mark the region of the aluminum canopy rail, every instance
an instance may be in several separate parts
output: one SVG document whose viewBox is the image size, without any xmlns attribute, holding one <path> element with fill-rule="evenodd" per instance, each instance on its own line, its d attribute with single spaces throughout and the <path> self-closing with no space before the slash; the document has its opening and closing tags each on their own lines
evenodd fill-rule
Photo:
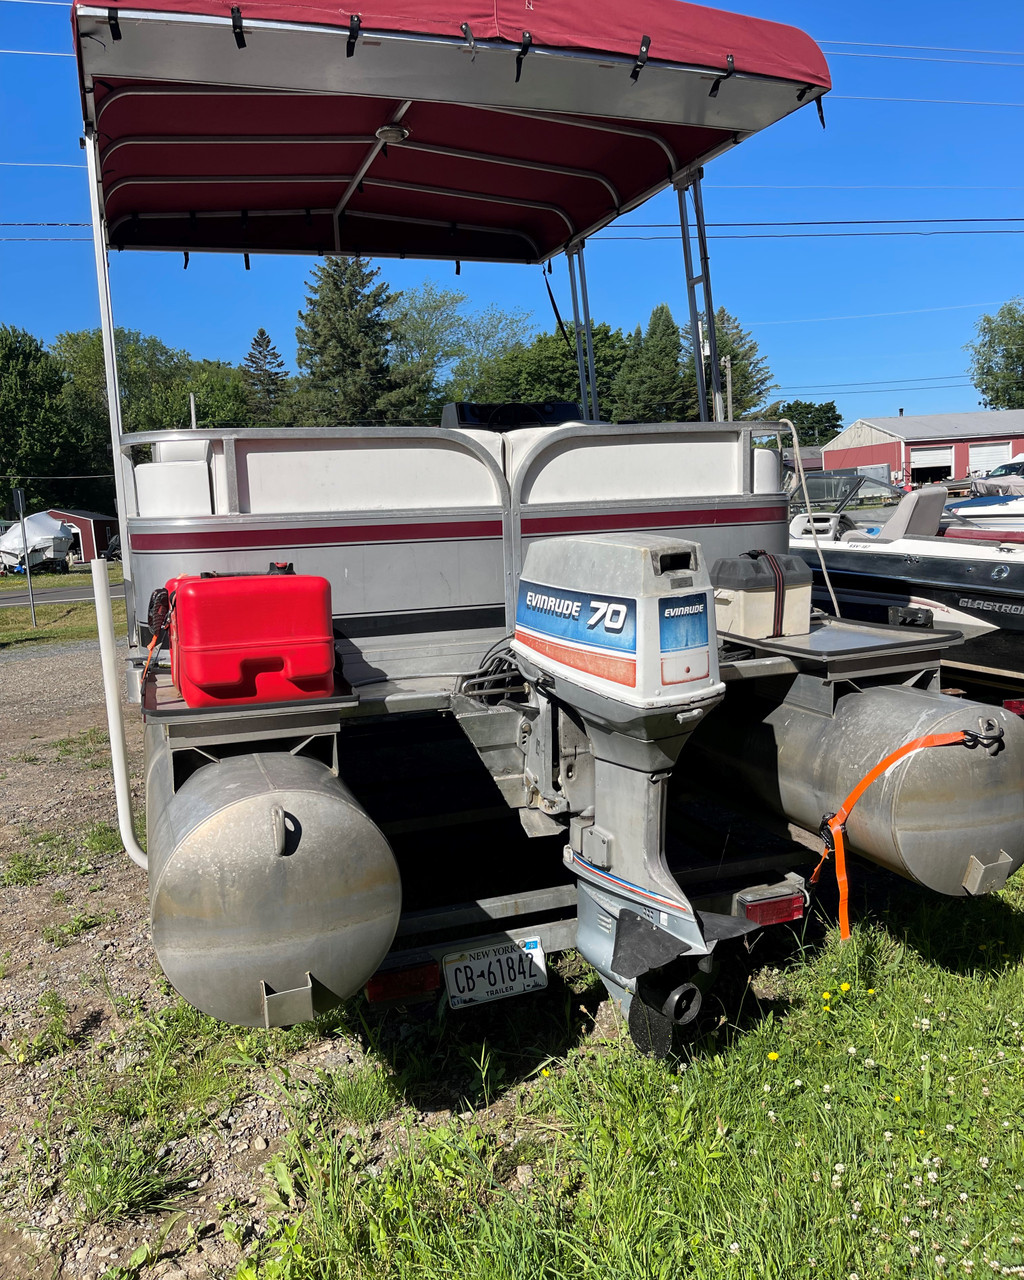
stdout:
<svg viewBox="0 0 1024 1280">
<path fill-rule="evenodd" d="M 701 189 L 702 169 L 697 169 L 677 178 L 674 184 L 677 192 L 687 294 L 700 416 L 701 421 L 725 421 L 715 322 L 715 314 L 711 288 L 709 258 Z M 705 357 L 710 367 L 712 400 L 709 407 Z M 693 237 L 696 237 L 699 271 L 694 269 Z M 693 206 L 692 227 L 687 206 L 687 194 Z"/>
</svg>

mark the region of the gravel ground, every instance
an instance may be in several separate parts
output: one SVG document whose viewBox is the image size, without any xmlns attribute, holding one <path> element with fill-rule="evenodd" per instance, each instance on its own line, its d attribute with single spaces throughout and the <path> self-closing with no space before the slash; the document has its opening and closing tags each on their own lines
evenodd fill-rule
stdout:
<svg viewBox="0 0 1024 1280">
<path fill-rule="evenodd" d="M 40 1275 L 63 1280 L 137 1275 L 126 1267 L 133 1248 L 160 1235 L 160 1219 L 76 1230 L 59 1180 L 34 1203 L 12 1172 L 24 1167 L 23 1143 L 39 1142 L 37 1122 L 46 1119 L 50 1087 L 61 1074 L 79 1071 L 91 1048 L 119 1029 L 118 1002 L 127 997 L 152 1010 L 169 1004 L 150 943 L 145 875 L 125 857 L 108 851 L 96 855 L 88 869 L 58 865 L 34 884 L 0 887 L 0 1167 L 7 1174 L 0 1216 L 0 1278 Z M 49 852 L 71 849 L 94 823 L 116 824 L 97 644 L 85 642 L 0 654 L 0 873 L 46 833 Z M 169 1236 L 160 1263 L 143 1274 L 175 1280 L 230 1276 L 241 1258 L 238 1246 L 225 1241 L 218 1224 L 218 1206 L 233 1200 L 242 1208 L 248 1238 L 261 1229 L 263 1166 L 287 1128 L 270 1077 L 255 1076 L 250 1094 L 222 1112 L 176 1155 L 197 1168 L 190 1195 L 179 1207 L 186 1212 Z M 40 995 L 55 991 L 67 1007 L 71 1048 L 31 1065 L 20 1065 L 12 1048 L 40 1031 Z M 362 1057 L 358 1045 L 336 1038 L 314 1044 L 288 1065 L 344 1068 Z M 142 728 L 137 709 L 126 705 L 125 713 L 137 813 L 142 813 Z M 105 922 L 58 948 L 43 936 L 83 911 L 103 914 Z"/>
</svg>

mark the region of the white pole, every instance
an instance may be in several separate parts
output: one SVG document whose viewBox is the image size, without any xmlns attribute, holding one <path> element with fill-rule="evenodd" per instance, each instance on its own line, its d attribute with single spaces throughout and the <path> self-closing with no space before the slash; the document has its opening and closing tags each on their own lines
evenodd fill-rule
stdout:
<svg viewBox="0 0 1024 1280">
<path fill-rule="evenodd" d="M 99 558 L 90 561 L 96 608 L 101 661 L 119 831 L 126 852 L 133 862 L 148 872 L 148 857 L 137 842 L 133 820 L 126 744 L 121 706 L 116 643 L 114 634 L 107 560 Z"/>
<path fill-rule="evenodd" d="M 197 428 L 196 407 L 195 396 L 194 392 L 189 392 L 190 418 L 191 430 L 196 430 Z"/>
<path fill-rule="evenodd" d="M 108 257 L 105 239 L 105 219 L 100 204 L 100 189 L 98 143 L 94 130 L 87 126 L 85 148 L 88 170 L 90 204 L 106 383 L 106 388 L 114 477 L 129 635 L 130 641 L 136 631 L 132 556 L 127 522 L 128 510 L 125 475 L 125 459 L 121 447 L 122 419 L 116 352 L 116 339 L 111 300 Z"/>
</svg>

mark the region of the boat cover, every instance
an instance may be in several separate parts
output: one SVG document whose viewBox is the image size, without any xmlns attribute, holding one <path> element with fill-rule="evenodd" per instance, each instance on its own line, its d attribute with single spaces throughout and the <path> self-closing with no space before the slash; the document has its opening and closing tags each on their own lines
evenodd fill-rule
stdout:
<svg viewBox="0 0 1024 1280">
<path fill-rule="evenodd" d="M 53 549 L 63 555 L 70 546 L 77 530 L 43 512 L 27 516 L 25 520 L 25 531 L 30 551 Z M 25 542 L 22 535 L 21 522 L 17 521 L 0 536 L 0 553 L 7 553 L 7 558 L 15 562 L 23 557 Z"/>
<path fill-rule="evenodd" d="M 813 40 L 795 28 L 673 0 L 639 0 L 626 7 L 608 0 L 493 0 L 477 9 L 478 0 L 378 0 L 356 13 L 293 0 L 159 0 L 142 6 L 75 2 L 73 12 L 87 130 L 96 135 L 100 157 L 100 198 L 110 245 L 121 248 L 346 253 L 542 262 L 759 129 L 820 98 L 831 85 L 825 59 Z"/>
</svg>

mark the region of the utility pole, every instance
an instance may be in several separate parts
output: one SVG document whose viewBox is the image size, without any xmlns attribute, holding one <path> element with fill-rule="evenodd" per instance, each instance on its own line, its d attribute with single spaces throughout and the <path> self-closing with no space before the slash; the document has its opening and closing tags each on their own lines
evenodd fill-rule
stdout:
<svg viewBox="0 0 1024 1280">
<path fill-rule="evenodd" d="M 19 516 L 22 535 L 25 561 L 25 569 L 29 598 L 32 626 L 36 628 L 37 624 L 29 560 L 29 551 L 25 520 L 25 493 L 23 488 L 14 488 L 13 493 L 15 508 Z"/>
<path fill-rule="evenodd" d="M 196 407 L 195 396 L 194 392 L 190 392 L 189 395 L 190 417 L 190 424 L 192 431 L 197 429 Z"/>
<path fill-rule="evenodd" d="M 732 372 L 732 363 L 730 354 L 724 354 L 721 359 L 721 364 L 725 372 L 726 386 L 726 421 L 733 421 L 733 395 Z"/>
</svg>

